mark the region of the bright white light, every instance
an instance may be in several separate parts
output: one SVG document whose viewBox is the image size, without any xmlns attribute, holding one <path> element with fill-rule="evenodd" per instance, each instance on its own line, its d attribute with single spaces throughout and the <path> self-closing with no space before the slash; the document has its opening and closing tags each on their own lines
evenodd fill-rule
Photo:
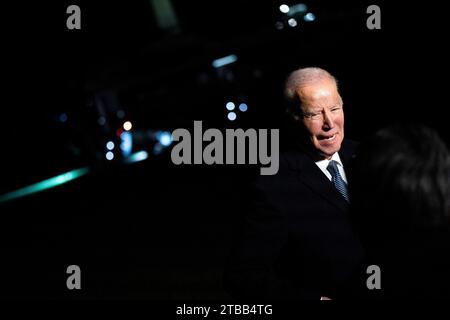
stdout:
<svg viewBox="0 0 450 320">
<path fill-rule="evenodd" d="M 235 106 L 236 105 L 232 102 L 228 102 L 226 105 L 226 109 L 230 111 L 234 110 Z"/>
<path fill-rule="evenodd" d="M 130 121 L 126 121 L 123 125 L 124 130 L 128 131 L 131 130 L 132 126 L 132 123 Z"/>
<path fill-rule="evenodd" d="M 287 4 L 282 4 L 281 6 L 280 4 L 279 10 L 283 13 L 288 13 L 289 11 L 289 6 L 285 5 Z"/>
<path fill-rule="evenodd" d="M 315 20 L 315 15 L 312 13 L 308 13 L 304 16 L 304 20 L 308 22 L 311 22 Z"/>
<path fill-rule="evenodd" d="M 106 153 L 106 158 L 107 160 L 111 160 L 115 157 L 114 156 L 113 152 L 109 151 Z"/>
<path fill-rule="evenodd" d="M 173 139 L 171 133 L 170 133 L 166 131 L 159 131 L 156 136 L 160 144 L 165 147 L 169 146 L 172 143 Z"/>
<path fill-rule="evenodd" d="M 247 104 L 243 103 L 242 102 L 239 106 L 239 110 L 242 112 L 248 111 L 247 110 L 248 108 Z"/>
<path fill-rule="evenodd" d="M 233 54 L 231 55 L 229 55 L 222 58 L 217 59 L 212 62 L 213 67 L 215 68 L 219 68 L 229 64 L 233 63 L 237 61 L 237 56 Z"/>
<path fill-rule="evenodd" d="M 293 18 L 292 18 L 288 20 L 288 24 L 292 27 L 296 27 L 297 25 L 297 21 Z"/>
<path fill-rule="evenodd" d="M 108 141 L 106 145 L 107 149 L 109 150 L 113 150 L 115 145 L 114 144 L 112 141 Z"/>
<path fill-rule="evenodd" d="M 236 113 L 234 112 L 229 112 L 228 114 L 228 118 L 230 121 L 234 121 L 236 118 Z"/>
</svg>

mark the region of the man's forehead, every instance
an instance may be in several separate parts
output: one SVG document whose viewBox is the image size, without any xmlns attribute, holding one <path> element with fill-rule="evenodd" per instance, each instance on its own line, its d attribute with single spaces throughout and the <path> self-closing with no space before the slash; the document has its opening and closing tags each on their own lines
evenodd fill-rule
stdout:
<svg viewBox="0 0 450 320">
<path fill-rule="evenodd" d="M 299 93 L 300 100 L 303 104 L 312 106 L 326 104 L 333 104 L 340 103 L 341 100 L 338 92 L 335 90 L 318 89 L 313 91 Z"/>
<path fill-rule="evenodd" d="M 314 97 L 329 96 L 335 94 L 337 94 L 337 88 L 336 83 L 330 80 L 327 81 L 323 80 L 324 81 L 316 82 L 300 86 L 297 89 L 297 94 L 301 97 L 305 96 L 310 98 Z"/>
</svg>

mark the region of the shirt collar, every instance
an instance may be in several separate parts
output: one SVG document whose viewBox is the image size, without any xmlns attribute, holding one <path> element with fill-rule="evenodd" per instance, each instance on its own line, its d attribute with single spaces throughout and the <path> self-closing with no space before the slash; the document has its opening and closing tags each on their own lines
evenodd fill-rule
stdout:
<svg viewBox="0 0 450 320">
<path fill-rule="evenodd" d="M 329 162 L 329 161 L 333 160 L 337 162 L 342 168 L 343 166 L 343 165 L 339 155 L 337 151 L 336 153 L 333 154 L 330 160 L 326 159 L 318 161 L 316 161 L 316 163 L 319 167 L 323 167 L 326 168 Z"/>
<path fill-rule="evenodd" d="M 343 165 L 338 152 L 336 152 L 336 154 L 335 152 L 331 158 L 331 160 L 333 160 L 337 162 L 342 168 L 343 166 Z M 327 163 L 328 165 L 328 162 Z"/>
</svg>

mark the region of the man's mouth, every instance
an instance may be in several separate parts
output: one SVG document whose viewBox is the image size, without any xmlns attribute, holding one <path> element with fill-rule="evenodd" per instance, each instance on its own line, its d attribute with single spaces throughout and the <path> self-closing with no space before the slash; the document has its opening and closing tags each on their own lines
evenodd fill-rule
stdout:
<svg viewBox="0 0 450 320">
<path fill-rule="evenodd" d="M 335 134 L 331 136 L 323 136 L 319 137 L 319 140 L 327 141 L 330 142 L 334 140 L 336 138 L 337 134 Z"/>
</svg>

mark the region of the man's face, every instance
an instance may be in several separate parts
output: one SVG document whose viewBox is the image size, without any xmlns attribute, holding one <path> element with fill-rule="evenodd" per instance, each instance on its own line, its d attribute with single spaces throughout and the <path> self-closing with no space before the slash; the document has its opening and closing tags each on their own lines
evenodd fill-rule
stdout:
<svg viewBox="0 0 450 320">
<path fill-rule="evenodd" d="M 297 93 L 301 102 L 301 113 L 303 114 L 302 121 L 308 132 L 313 145 L 318 152 L 328 160 L 335 152 L 339 151 L 344 137 L 344 115 L 342 107 L 342 101 L 336 87 L 335 83 L 330 80 L 323 80 L 313 84 L 298 88 Z"/>
</svg>

